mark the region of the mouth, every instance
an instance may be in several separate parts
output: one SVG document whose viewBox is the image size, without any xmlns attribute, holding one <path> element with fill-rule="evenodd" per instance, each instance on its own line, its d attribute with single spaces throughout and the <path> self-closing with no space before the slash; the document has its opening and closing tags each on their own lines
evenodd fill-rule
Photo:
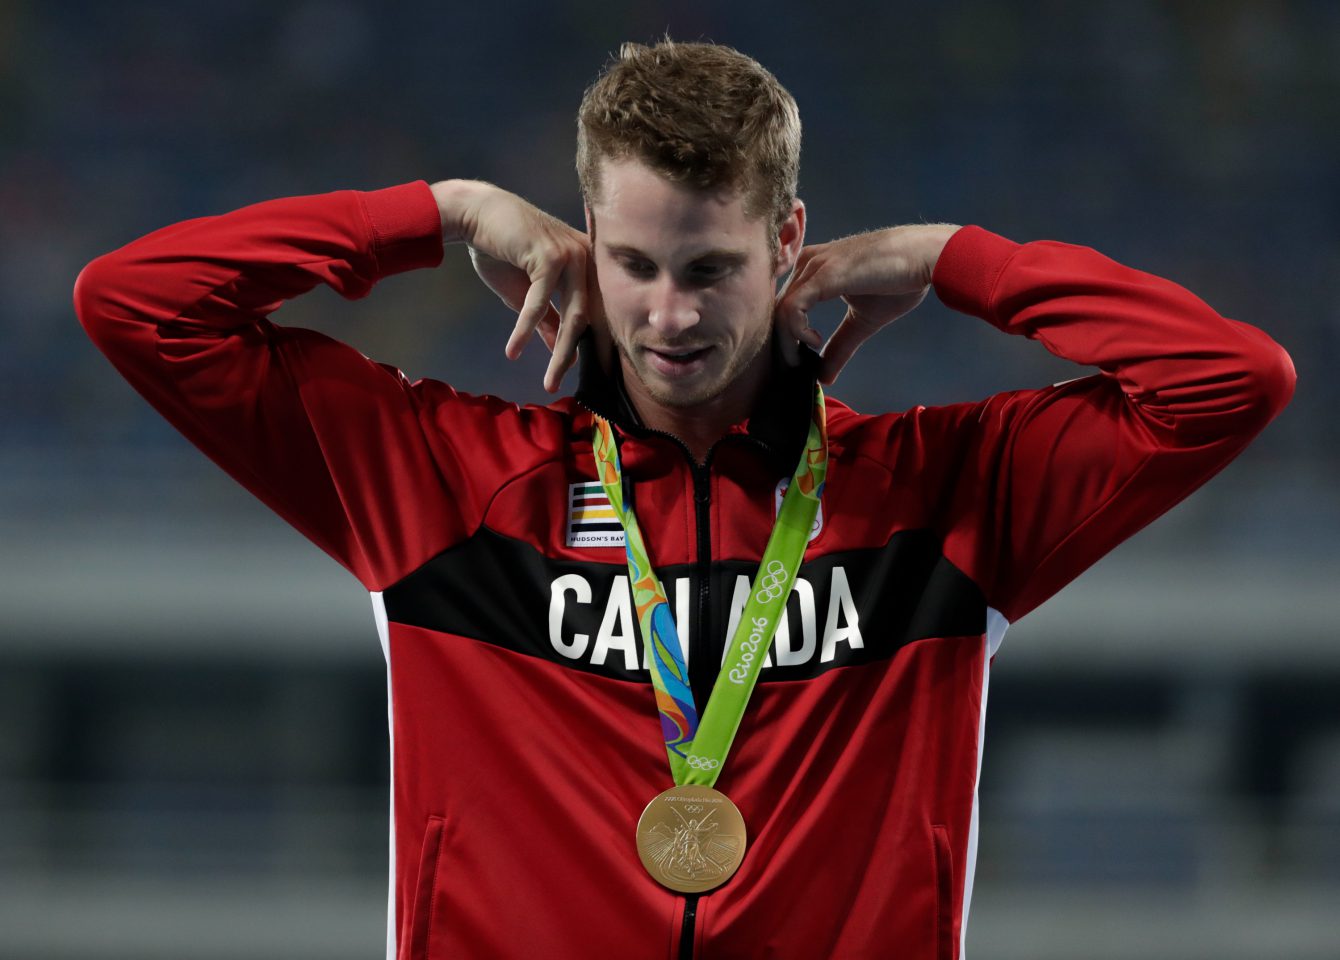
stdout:
<svg viewBox="0 0 1340 960">
<path fill-rule="evenodd" d="M 700 371 L 706 364 L 706 358 L 713 348 L 709 347 L 663 349 L 643 348 L 646 358 L 653 369 L 667 377 L 676 377 L 687 376 Z"/>
</svg>

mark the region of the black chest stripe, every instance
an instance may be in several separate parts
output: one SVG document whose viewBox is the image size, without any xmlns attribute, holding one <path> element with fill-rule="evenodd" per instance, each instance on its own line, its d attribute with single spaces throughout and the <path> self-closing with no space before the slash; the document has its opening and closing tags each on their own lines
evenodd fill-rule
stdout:
<svg viewBox="0 0 1340 960">
<path fill-rule="evenodd" d="M 551 560 L 524 542 L 484 529 L 470 539 L 440 554 L 382 594 L 389 620 L 482 641 L 577 669 L 627 681 L 649 682 L 621 550 L 606 550 L 610 563 Z M 903 531 L 883 546 L 828 554 L 802 566 L 759 682 L 809 679 L 833 668 L 885 660 L 906 644 L 924 638 L 976 635 L 985 631 L 986 605 L 979 587 L 943 557 L 938 539 L 928 531 Z M 699 647 L 718 665 L 723 658 L 728 629 L 737 623 L 757 564 L 721 561 L 709 569 L 710 622 L 718 633 Z M 658 569 L 682 635 L 686 630 L 700 571 L 695 563 Z"/>
</svg>

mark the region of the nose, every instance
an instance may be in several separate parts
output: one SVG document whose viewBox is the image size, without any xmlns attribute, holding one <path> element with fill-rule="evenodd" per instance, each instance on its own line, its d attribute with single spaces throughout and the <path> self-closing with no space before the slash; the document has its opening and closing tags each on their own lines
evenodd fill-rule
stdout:
<svg viewBox="0 0 1340 960">
<path fill-rule="evenodd" d="M 662 340 L 671 341 L 695 327 L 700 319 L 699 303 L 693 291 L 685 289 L 669 277 L 661 277 L 655 283 L 651 291 L 648 313 L 648 322 Z"/>
</svg>

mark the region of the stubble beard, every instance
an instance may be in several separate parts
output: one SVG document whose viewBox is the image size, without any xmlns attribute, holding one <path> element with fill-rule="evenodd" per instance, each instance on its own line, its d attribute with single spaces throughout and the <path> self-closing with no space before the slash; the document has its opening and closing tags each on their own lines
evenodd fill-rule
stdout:
<svg viewBox="0 0 1340 960">
<path fill-rule="evenodd" d="M 617 348 L 623 360 L 624 369 L 632 371 L 648 395 L 657 403 L 680 410 L 691 409 L 708 403 L 720 397 L 758 361 L 759 356 L 768 345 L 772 334 L 772 304 L 768 308 L 768 324 L 759 323 L 753 326 L 758 332 L 751 340 L 743 342 L 729 359 L 724 370 L 714 378 L 691 386 L 671 383 L 649 370 L 640 348 L 632 348 L 621 339 L 616 339 Z M 722 346 L 714 345 L 712 349 L 721 350 Z"/>
</svg>

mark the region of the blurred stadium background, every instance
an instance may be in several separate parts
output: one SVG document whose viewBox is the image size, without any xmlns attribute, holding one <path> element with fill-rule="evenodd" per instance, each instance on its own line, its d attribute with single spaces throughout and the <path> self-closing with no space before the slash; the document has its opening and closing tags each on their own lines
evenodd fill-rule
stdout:
<svg viewBox="0 0 1340 960">
<path fill-rule="evenodd" d="M 1079 242 L 1187 285 L 1226 315 L 1258 324 L 1291 351 L 1300 377 L 1292 407 L 1227 471 L 1010 630 L 993 674 L 982 797 L 982 842 L 968 940 L 974 960 L 1328 958 L 1340 955 L 1340 561 L 1340 376 L 1340 5 L 1328 2 L 957 2 L 902 4 L 504 2 L 500 4 L 310 2 L 0 3 L 0 801 L 0 956 L 53 960 L 371 957 L 382 950 L 387 864 L 384 670 L 367 600 L 355 581 L 213 469 L 124 384 L 77 328 L 70 287 L 85 262 L 156 227 L 272 197 L 458 176 L 488 178 L 580 223 L 572 150 L 575 104 L 605 58 L 623 39 L 714 38 L 757 56 L 797 95 L 806 129 L 802 185 L 813 240 L 919 218 L 980 224 L 1013 238 Z M 278 322 L 319 327 L 408 372 L 522 400 L 541 400 L 542 348 L 512 366 L 501 355 L 511 318 L 472 278 L 463 249 L 451 248 L 443 268 L 391 278 L 358 304 L 322 288 L 279 311 Z M 835 392 L 864 411 L 951 402 L 1092 373 L 930 302 L 865 349 Z"/>
</svg>

